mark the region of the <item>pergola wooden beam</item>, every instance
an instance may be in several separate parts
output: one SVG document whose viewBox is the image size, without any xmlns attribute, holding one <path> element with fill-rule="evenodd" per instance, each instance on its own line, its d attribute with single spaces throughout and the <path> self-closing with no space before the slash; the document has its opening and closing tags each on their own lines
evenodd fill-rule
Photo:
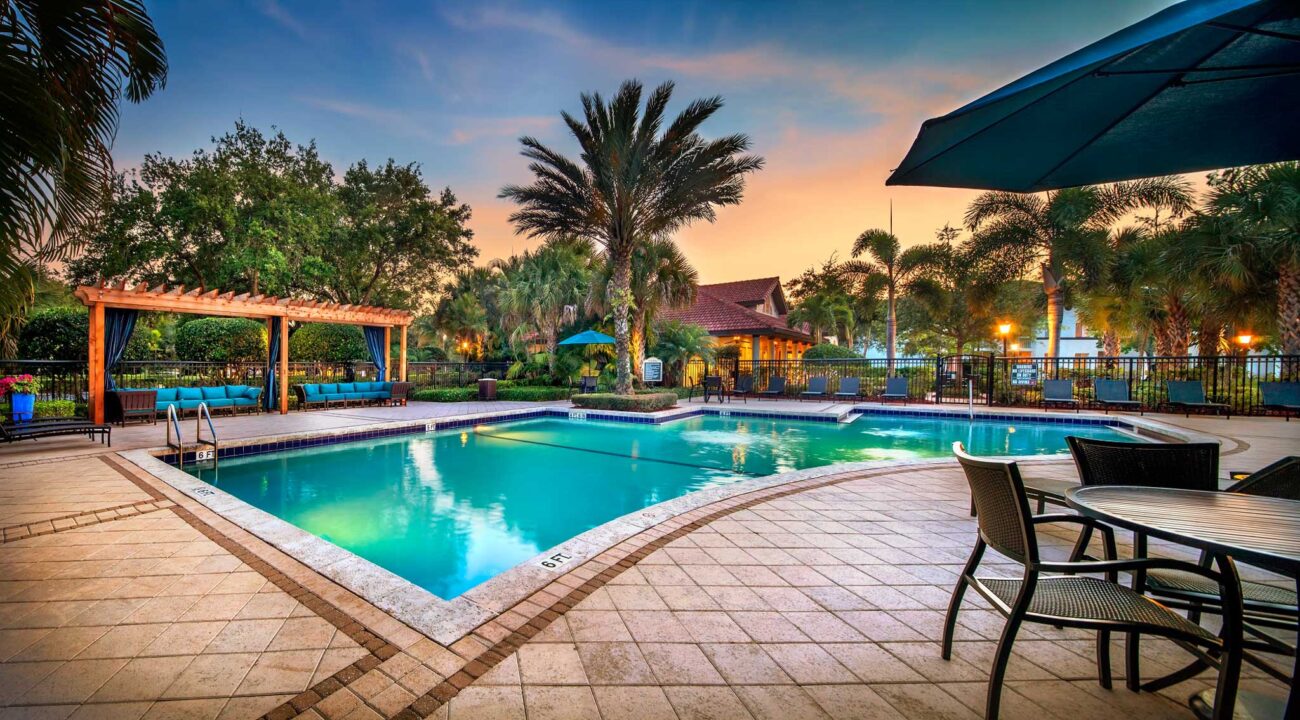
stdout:
<svg viewBox="0 0 1300 720">
<path fill-rule="evenodd" d="M 104 365 L 105 309 L 110 308 L 266 319 L 269 331 L 271 318 L 281 317 L 279 371 L 279 411 L 286 414 L 288 408 L 288 322 L 293 321 L 383 327 L 385 333 L 384 368 L 391 368 L 391 331 L 394 326 L 400 328 L 399 381 L 407 381 L 407 328 L 414 318 L 410 312 L 382 307 L 333 303 L 260 295 L 225 293 L 200 287 L 187 290 L 182 284 L 169 289 L 165 284 L 149 289 L 144 283 L 129 289 L 125 280 L 112 284 L 101 281 L 98 285 L 78 287 L 74 294 L 90 309 L 89 358 L 90 410 L 95 423 L 104 422 L 104 390 L 106 369 Z"/>
</svg>

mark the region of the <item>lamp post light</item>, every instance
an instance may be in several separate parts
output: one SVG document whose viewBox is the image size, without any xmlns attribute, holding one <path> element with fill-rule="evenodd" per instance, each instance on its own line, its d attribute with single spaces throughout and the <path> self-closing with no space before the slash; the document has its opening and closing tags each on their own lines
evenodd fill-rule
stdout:
<svg viewBox="0 0 1300 720">
<path fill-rule="evenodd" d="M 1251 346 L 1255 338 L 1251 332 L 1241 332 L 1234 338 L 1241 350 L 1243 358 L 1249 354 Z"/>
<path fill-rule="evenodd" d="M 999 336 L 1002 338 L 1003 350 L 1003 355 L 1004 357 L 1008 356 L 1008 342 L 1012 327 L 1011 323 L 1000 323 L 997 328 Z"/>
</svg>

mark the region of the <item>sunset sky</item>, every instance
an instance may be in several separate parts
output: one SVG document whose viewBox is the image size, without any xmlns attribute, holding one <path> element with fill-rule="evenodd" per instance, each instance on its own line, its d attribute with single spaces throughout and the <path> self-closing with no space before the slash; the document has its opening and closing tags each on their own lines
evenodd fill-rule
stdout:
<svg viewBox="0 0 1300 720">
<path fill-rule="evenodd" d="M 698 2 L 476 3 L 255 0 L 149 2 L 171 64 L 167 88 L 142 105 L 125 107 L 114 154 L 121 169 L 135 167 L 147 151 L 184 156 L 242 118 L 265 131 L 276 125 L 297 142 L 314 139 L 339 174 L 355 160 L 420 162 L 431 187 L 449 186 L 474 209 L 473 226 L 483 262 L 536 243 L 515 234 L 506 219 L 512 207 L 495 196 L 502 185 L 529 180 L 516 137 L 529 133 L 568 151 L 574 150 L 559 121 L 560 109 L 578 112 L 581 91 L 613 92 L 626 77 L 652 85 L 671 79 L 678 83 L 673 112 L 695 97 L 720 94 L 728 104 L 705 128 L 707 134 L 747 132 L 768 166 L 751 179 L 743 205 L 723 210 L 716 224 L 693 226 L 677 238 L 707 283 L 778 274 L 787 278 L 839 251 L 842 256 L 862 229 L 887 226 L 889 201 L 893 200 L 896 232 L 907 243 L 927 242 L 945 221 L 958 225 L 971 192 L 928 188 L 885 188 L 884 179 L 906 151 L 922 120 L 945 112 L 1170 4 L 1167 0 L 872 2 Z"/>
</svg>

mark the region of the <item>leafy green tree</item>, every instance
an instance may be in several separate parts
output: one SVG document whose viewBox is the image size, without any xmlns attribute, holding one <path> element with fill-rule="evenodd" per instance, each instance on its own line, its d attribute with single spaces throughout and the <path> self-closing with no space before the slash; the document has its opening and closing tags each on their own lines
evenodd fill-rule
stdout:
<svg viewBox="0 0 1300 720">
<path fill-rule="evenodd" d="M 321 259 L 331 270 L 325 273 L 327 299 L 346 304 L 372 304 L 401 307 L 419 307 L 426 301 L 428 289 L 436 287 L 441 274 L 471 264 L 478 252 L 471 244 L 472 231 L 467 228 L 471 208 L 459 202 L 448 187 L 435 200 L 416 164 L 399 165 L 390 159 L 385 165 L 373 169 L 363 160 L 348 169 L 337 192 L 344 219 L 333 231 L 333 239 L 322 248 Z"/>
<path fill-rule="evenodd" d="M 825 359 L 843 359 L 860 358 L 861 356 L 850 347 L 828 343 L 822 343 L 811 347 L 806 350 L 802 356 L 804 360 Z"/>
<path fill-rule="evenodd" d="M 302 361 L 346 362 L 369 359 L 370 355 L 361 328 L 355 326 L 318 323 L 309 323 L 297 328 L 291 335 L 289 345 L 289 356 L 291 360 Z"/>
<path fill-rule="evenodd" d="M 703 326 L 674 320 L 661 320 L 656 322 L 654 331 L 655 343 L 650 352 L 663 361 L 669 375 L 667 384 L 678 384 L 683 377 L 686 365 L 693 359 L 698 358 L 707 363 L 712 361 L 715 356 L 716 347 L 713 338 Z"/>
<path fill-rule="evenodd" d="M 720 96 L 692 102 L 665 127 L 665 112 L 675 86 L 666 82 L 650 93 L 642 110 L 642 84 L 627 80 L 608 103 L 600 94 L 582 95 L 583 119 L 562 113 L 564 121 L 582 149 L 577 163 L 531 137 L 521 138 L 522 154 L 532 161 L 533 184 L 503 187 L 500 195 L 521 205 L 510 217 L 519 232 L 542 237 L 581 236 L 603 245 L 612 266 L 609 303 L 612 308 L 617 358 L 616 393 L 632 393 L 631 314 L 637 303 L 632 291 L 632 262 L 636 247 L 699 220 L 713 221 L 717 206 L 737 204 L 741 201 L 745 175 L 762 168 L 762 158 L 744 154 L 751 144 L 748 137 L 739 133 L 707 141 L 697 133 L 700 126 L 723 106 Z"/>
<path fill-rule="evenodd" d="M 822 344 L 828 329 L 834 334 L 836 328 L 854 325 L 853 311 L 850 297 L 843 291 L 830 288 L 822 288 L 812 294 L 801 298 L 796 306 L 787 314 L 787 320 L 790 327 L 808 325 L 817 344 Z"/>
<path fill-rule="evenodd" d="M 965 222 L 973 233 L 973 251 L 986 262 L 1024 275 L 1035 269 L 1041 273 L 1043 293 L 1047 301 L 1048 355 L 1054 357 L 1059 354 L 1060 329 L 1069 283 L 1076 278 L 1096 271 L 1096 263 L 1105 256 L 1105 246 L 1112 225 L 1123 216 L 1140 209 L 1168 210 L 1177 217 L 1192 208 L 1189 184 L 1183 179 L 1166 177 L 1132 181 L 1103 186 L 1088 186 L 1051 191 L 1038 195 L 993 191 L 978 196 L 967 210 Z"/>
<path fill-rule="evenodd" d="M 960 232 L 946 224 L 938 233 L 938 242 L 913 247 L 908 250 L 908 262 L 914 269 L 908 284 L 908 293 L 911 300 L 923 313 L 908 325 L 924 329 L 943 341 L 942 348 L 957 354 L 963 354 L 968 343 L 987 337 L 996 320 L 992 314 L 998 283 L 987 276 L 968 244 L 954 242 Z"/>
<path fill-rule="evenodd" d="M 176 352 L 180 360 L 225 362 L 236 361 L 265 361 L 268 355 L 266 332 L 264 324 L 245 318 L 206 317 L 192 320 L 179 326 L 176 332 Z"/>
<path fill-rule="evenodd" d="M 89 325 L 88 311 L 83 307 L 52 307 L 34 311 L 27 317 L 18 340 L 18 354 L 21 359 L 81 361 L 87 360 Z M 161 352 L 161 332 L 145 323 L 138 323 L 124 351 L 124 359 L 131 360 L 152 359 Z"/>
<path fill-rule="evenodd" d="M 4 99 L 0 109 L 0 164 L 5 169 L 0 184 L 0 351 L 12 351 L 21 319 L 33 303 L 40 266 L 65 260 L 83 245 L 83 230 L 97 215 L 105 186 L 113 173 L 111 146 L 117 127 L 120 98 L 139 103 L 164 86 L 168 69 L 163 45 L 141 0 L 71 0 L 57 3 L 40 0 L 0 1 L 0 81 Z"/>
</svg>

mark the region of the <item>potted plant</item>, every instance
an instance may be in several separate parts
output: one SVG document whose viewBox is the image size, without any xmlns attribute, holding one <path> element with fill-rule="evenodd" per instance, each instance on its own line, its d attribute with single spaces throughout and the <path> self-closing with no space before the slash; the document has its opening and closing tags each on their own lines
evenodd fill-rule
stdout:
<svg viewBox="0 0 1300 720">
<path fill-rule="evenodd" d="M 40 382 L 30 374 L 23 375 L 11 376 L 0 379 L 0 394 L 7 394 L 10 400 L 13 422 L 29 422 L 33 416 L 36 393 L 40 390 Z"/>
</svg>

